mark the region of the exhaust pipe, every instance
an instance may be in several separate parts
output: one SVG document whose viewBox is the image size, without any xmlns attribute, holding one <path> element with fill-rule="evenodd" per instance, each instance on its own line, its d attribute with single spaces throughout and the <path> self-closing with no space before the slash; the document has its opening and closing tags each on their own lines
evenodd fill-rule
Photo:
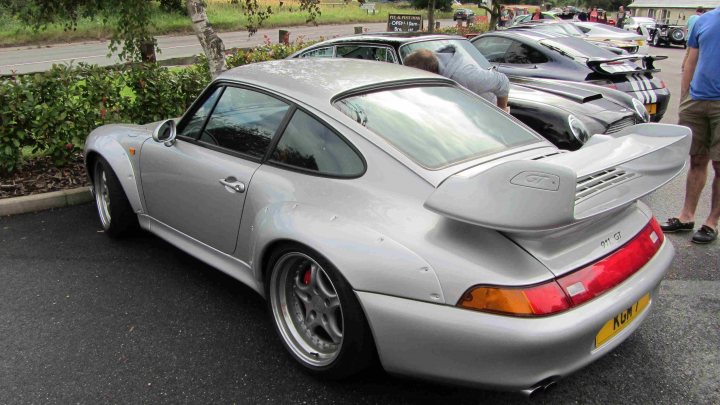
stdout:
<svg viewBox="0 0 720 405">
<path fill-rule="evenodd" d="M 548 392 L 551 389 L 555 387 L 559 377 L 551 377 L 536 384 L 530 388 L 522 390 L 521 393 L 527 397 L 531 399 L 542 393 Z"/>
</svg>

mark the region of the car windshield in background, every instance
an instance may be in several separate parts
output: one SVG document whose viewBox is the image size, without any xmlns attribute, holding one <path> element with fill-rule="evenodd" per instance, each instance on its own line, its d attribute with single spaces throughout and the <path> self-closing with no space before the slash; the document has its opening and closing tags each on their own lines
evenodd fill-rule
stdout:
<svg viewBox="0 0 720 405">
<path fill-rule="evenodd" d="M 430 50 L 435 52 L 439 51 L 440 52 L 451 47 L 455 47 L 456 51 L 463 53 L 473 59 L 480 66 L 485 69 L 490 69 L 492 65 L 487 60 L 468 40 L 447 39 L 449 40 L 433 40 L 409 43 L 401 46 L 400 49 L 400 57 L 404 60 L 405 57 L 415 51 L 422 49 Z"/>
<path fill-rule="evenodd" d="M 539 141 L 539 137 L 475 95 L 455 87 L 445 86 L 428 86 L 387 90 L 346 97 L 334 102 L 334 106 L 351 118 L 388 141 L 404 154 L 423 167 L 434 170 L 486 155 L 506 150 L 514 147 Z"/>
<path fill-rule="evenodd" d="M 617 55 L 609 51 L 597 46 L 578 38 L 572 37 L 556 37 L 558 38 L 546 39 L 541 40 L 538 42 L 544 46 L 564 54 L 574 59 L 587 59 L 592 57 L 607 58 L 615 58 Z"/>
<path fill-rule="evenodd" d="M 575 26 L 571 24 L 544 24 L 537 26 L 540 30 L 567 35 L 575 37 L 584 37 L 585 35 L 582 31 Z"/>
</svg>

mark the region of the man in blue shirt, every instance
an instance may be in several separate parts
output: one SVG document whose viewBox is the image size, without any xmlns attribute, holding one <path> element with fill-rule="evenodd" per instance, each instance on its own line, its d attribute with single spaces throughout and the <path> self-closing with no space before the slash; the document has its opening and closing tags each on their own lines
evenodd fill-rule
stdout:
<svg viewBox="0 0 720 405">
<path fill-rule="evenodd" d="M 690 168 L 688 173 L 684 206 L 678 217 L 669 219 L 661 227 L 666 232 L 690 231 L 694 229 L 694 217 L 701 193 L 706 183 L 708 166 L 711 161 L 714 172 L 712 184 L 711 209 L 710 214 L 701 227 L 693 236 L 692 241 L 696 243 L 710 243 L 717 239 L 718 221 L 720 217 L 720 76 L 717 72 L 720 55 L 720 7 L 697 18 L 695 22 L 688 40 L 688 57 L 682 74 L 679 124 L 687 126 L 692 130 L 693 137 L 690 152 Z"/>
</svg>

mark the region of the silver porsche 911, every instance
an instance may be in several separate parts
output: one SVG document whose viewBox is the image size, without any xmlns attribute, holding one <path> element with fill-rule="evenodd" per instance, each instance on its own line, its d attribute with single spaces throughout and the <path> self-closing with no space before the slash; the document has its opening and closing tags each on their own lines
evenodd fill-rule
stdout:
<svg viewBox="0 0 720 405">
<path fill-rule="evenodd" d="M 139 226 L 245 283 L 266 298 L 275 329 L 291 356 L 310 373 L 335 378 L 348 376 L 363 369 L 377 358 L 388 372 L 498 389 L 538 391 L 612 350 L 638 328 L 654 305 L 658 286 L 673 259 L 673 250 L 647 207 L 637 199 L 663 185 L 682 169 L 689 146 L 688 128 L 659 124 L 638 124 L 612 136 L 598 135 L 575 152 L 562 152 L 521 123 L 448 79 L 409 67 L 354 60 L 299 59 L 252 64 L 223 73 L 203 93 L 182 118 L 149 125 L 108 125 L 94 130 L 86 142 L 85 157 L 102 226 L 109 235 L 118 237 Z"/>
</svg>

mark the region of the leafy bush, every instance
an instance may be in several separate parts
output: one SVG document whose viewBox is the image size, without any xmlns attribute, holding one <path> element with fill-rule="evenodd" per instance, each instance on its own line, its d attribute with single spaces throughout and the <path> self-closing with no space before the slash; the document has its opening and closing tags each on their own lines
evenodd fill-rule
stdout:
<svg viewBox="0 0 720 405">
<path fill-rule="evenodd" d="M 21 161 L 23 148 L 29 148 L 34 153 L 41 153 L 52 158 L 55 165 L 60 166 L 67 164 L 72 154 L 83 147 L 86 136 L 95 128 L 106 123 L 121 122 L 145 123 L 181 114 L 209 82 L 209 75 L 200 67 L 192 67 L 175 71 L 154 65 L 135 65 L 112 69 L 82 64 L 76 67 L 56 65 L 48 71 L 30 75 L 14 76 L 0 80 L 0 173 L 14 171 Z"/>
<path fill-rule="evenodd" d="M 56 65 L 46 72 L 0 78 L 0 170 L 0 174 L 15 171 L 21 162 L 23 149 L 28 148 L 34 153 L 40 153 L 51 157 L 55 165 L 62 166 L 68 163 L 72 155 L 83 147 L 86 136 L 95 128 L 104 124 L 121 122 L 146 123 L 181 115 L 209 83 L 210 77 L 206 59 L 202 55 L 196 65 L 180 69 L 167 69 L 154 64 L 141 64 L 110 68 L 81 64 L 77 66 Z M 265 44 L 249 50 L 239 50 L 227 56 L 228 68 L 256 62 L 283 58 L 311 44 L 301 38 L 288 45 L 271 43 L 269 38 L 265 36 Z"/>
<path fill-rule="evenodd" d="M 439 33 L 460 35 L 464 36 L 470 34 L 478 34 L 483 33 L 489 31 L 489 23 L 477 23 L 475 24 L 471 24 L 468 26 L 463 26 L 458 28 L 458 26 L 451 26 L 442 28 L 438 31 Z"/>
<path fill-rule="evenodd" d="M 299 37 L 294 41 L 287 45 L 280 43 L 272 43 L 271 39 L 266 35 L 264 35 L 264 44 L 251 49 L 241 49 L 237 50 L 226 57 L 226 61 L 229 68 L 240 66 L 245 64 L 271 60 L 277 60 L 286 58 L 297 51 L 315 43 L 315 41 L 305 42 L 303 37 Z"/>
</svg>

